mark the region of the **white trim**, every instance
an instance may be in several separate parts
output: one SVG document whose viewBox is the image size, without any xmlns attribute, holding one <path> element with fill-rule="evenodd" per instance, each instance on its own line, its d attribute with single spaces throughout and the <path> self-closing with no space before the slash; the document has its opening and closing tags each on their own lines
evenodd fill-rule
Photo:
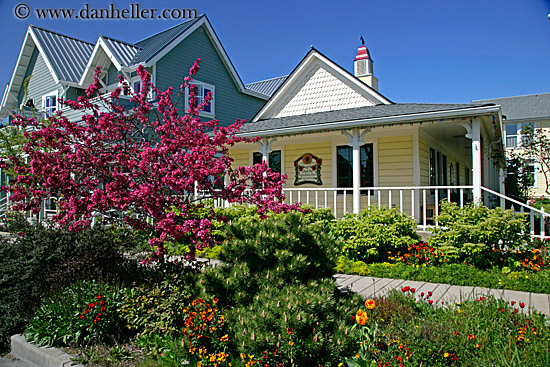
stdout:
<svg viewBox="0 0 550 367">
<path fill-rule="evenodd" d="M 220 42 L 207 17 L 204 15 L 199 18 L 177 38 L 165 46 L 161 51 L 145 62 L 145 66 L 151 66 L 157 62 L 180 43 L 201 26 L 205 25 L 206 33 L 213 43 L 216 50 L 226 67 L 231 77 L 241 92 L 253 96 L 260 98 L 264 100 L 268 100 L 269 96 L 246 89 L 237 72 Z"/>
<path fill-rule="evenodd" d="M 84 71 L 79 81 L 79 86 L 83 86 L 87 77 L 91 70 L 94 62 L 100 49 L 101 48 L 105 53 L 110 60 L 113 65 L 117 68 L 117 70 L 121 71 L 122 67 L 118 62 L 103 40 L 103 38 L 100 34 L 94 48 Z"/>
<path fill-rule="evenodd" d="M 216 93 L 214 85 L 197 80 L 194 80 L 190 83 L 199 87 L 209 89 L 212 93 L 212 98 L 210 102 L 210 112 L 204 111 L 200 111 L 199 115 L 211 118 L 215 118 L 215 111 Z M 186 112 L 189 105 L 189 86 L 185 90 L 184 108 Z M 200 97 L 198 102 L 200 104 L 201 102 Z M 199 96 L 204 99 L 204 94 L 203 96 Z"/>
<path fill-rule="evenodd" d="M 41 101 L 41 106 L 40 110 L 45 112 L 47 114 L 45 103 L 47 97 L 55 96 L 56 98 L 56 102 L 55 109 L 51 112 L 53 113 L 61 109 L 59 102 L 59 88 L 55 90 L 50 92 L 43 95 Z"/>
<path fill-rule="evenodd" d="M 37 38 L 33 30 L 30 25 L 28 33 L 29 32 L 33 38 L 35 45 L 38 49 L 44 60 L 49 70 L 53 77 L 56 84 L 58 84 L 60 80 L 56 73 L 55 72 L 51 63 L 48 59 L 46 54 L 43 49 L 41 44 L 37 41 Z"/>
<path fill-rule="evenodd" d="M 276 109 L 278 105 L 285 102 L 285 98 L 300 80 L 307 75 L 309 70 L 317 65 L 322 67 L 368 100 L 375 104 L 392 104 L 389 100 L 346 71 L 338 65 L 315 50 L 312 50 L 300 63 L 269 100 L 256 115 L 251 122 L 255 122 L 261 119 L 269 118 L 269 114 Z"/>
</svg>

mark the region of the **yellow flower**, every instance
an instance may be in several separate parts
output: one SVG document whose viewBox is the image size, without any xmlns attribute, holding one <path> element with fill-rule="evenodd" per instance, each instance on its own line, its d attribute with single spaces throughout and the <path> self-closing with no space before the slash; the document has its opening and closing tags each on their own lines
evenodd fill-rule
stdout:
<svg viewBox="0 0 550 367">
<path fill-rule="evenodd" d="M 288 342 L 290 346 L 293 346 L 294 344 L 294 342 L 292 341 L 290 341 Z"/>
<path fill-rule="evenodd" d="M 370 310 L 374 309 L 376 305 L 374 300 L 370 299 L 365 302 L 365 307 Z"/>
<path fill-rule="evenodd" d="M 367 314 L 363 311 L 360 308 L 357 312 L 356 316 L 356 320 L 358 324 L 363 325 L 365 325 L 368 318 Z"/>
<path fill-rule="evenodd" d="M 448 358 L 450 354 L 447 352 L 445 352 L 444 355 L 445 358 Z"/>
</svg>

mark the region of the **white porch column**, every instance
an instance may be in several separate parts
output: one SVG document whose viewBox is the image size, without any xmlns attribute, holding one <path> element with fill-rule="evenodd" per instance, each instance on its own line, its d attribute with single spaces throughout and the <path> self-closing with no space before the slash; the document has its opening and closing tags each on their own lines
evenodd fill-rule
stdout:
<svg viewBox="0 0 550 367">
<path fill-rule="evenodd" d="M 473 187 L 473 199 L 476 204 L 482 200 L 481 185 L 482 169 L 481 164 L 482 156 L 481 152 L 482 148 L 481 143 L 481 123 L 479 118 L 474 118 L 472 122 L 472 161 L 473 181 L 472 179 Z"/>
<path fill-rule="evenodd" d="M 505 175 L 504 170 L 505 169 L 501 168 L 499 170 L 499 180 L 500 190 L 500 194 L 504 196 L 505 194 Z M 500 197 L 500 205 L 501 209 L 505 209 L 505 201 L 504 197 Z"/>
<path fill-rule="evenodd" d="M 360 193 L 361 177 L 360 154 L 360 149 L 363 144 L 363 140 L 364 136 L 370 129 L 368 129 L 360 133 L 358 128 L 352 129 L 352 134 L 345 131 L 342 132 L 343 135 L 347 136 L 349 140 L 348 145 L 353 148 L 352 155 L 353 187 L 353 214 L 359 214 L 360 210 Z"/>
<path fill-rule="evenodd" d="M 262 160 L 267 163 L 269 163 L 269 154 L 271 151 L 271 144 L 277 140 L 276 138 L 268 139 L 270 138 L 264 138 L 257 142 L 260 147 L 260 152 L 262 155 Z"/>
</svg>

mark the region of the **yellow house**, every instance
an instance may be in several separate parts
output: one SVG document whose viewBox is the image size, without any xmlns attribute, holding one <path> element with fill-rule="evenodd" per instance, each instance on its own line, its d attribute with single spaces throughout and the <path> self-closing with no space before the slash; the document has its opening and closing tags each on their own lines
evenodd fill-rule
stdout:
<svg viewBox="0 0 550 367">
<path fill-rule="evenodd" d="M 236 145 L 230 151 L 235 166 L 248 166 L 264 160 L 274 169 L 288 176 L 284 190 L 288 201 L 307 203 L 316 207 L 330 207 L 338 217 L 347 212 L 357 213 L 368 205 L 389 206 L 398 208 L 416 218 L 419 224 L 428 225 L 439 210 L 436 204 L 444 197 L 462 204 L 472 200 L 484 200 L 488 205 L 497 206 L 502 201 L 504 157 L 501 107 L 492 103 L 448 104 L 394 103 L 378 92 L 378 81 L 373 74 L 373 63 L 367 48 L 363 45 L 357 51 L 352 75 L 313 47 L 288 77 L 269 80 L 246 86 L 266 93 L 270 89 L 271 97 L 251 121 L 243 126 L 240 135 L 250 137 L 262 137 L 258 143 Z"/>
<path fill-rule="evenodd" d="M 543 93 L 541 94 L 536 94 L 493 99 L 473 101 L 473 103 L 494 103 L 500 105 L 502 109 L 506 152 L 508 157 L 512 152 L 521 153 L 523 149 L 521 145 L 522 139 L 521 131 L 527 125 L 531 125 L 539 133 L 550 134 L 550 93 Z M 533 159 L 530 168 L 533 175 L 534 181 L 530 194 L 535 197 L 548 196 L 550 190 L 547 184 L 547 176 L 550 181 L 550 173 L 540 161 Z"/>
</svg>

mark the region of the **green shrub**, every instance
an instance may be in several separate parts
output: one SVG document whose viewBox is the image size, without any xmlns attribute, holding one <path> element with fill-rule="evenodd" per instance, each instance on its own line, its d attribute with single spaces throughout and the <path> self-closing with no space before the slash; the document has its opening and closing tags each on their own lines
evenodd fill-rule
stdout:
<svg viewBox="0 0 550 367">
<path fill-rule="evenodd" d="M 52 297 L 43 301 L 30 322 L 25 332 L 27 339 L 39 345 L 57 346 L 84 345 L 101 342 L 113 343 L 122 340 L 122 333 L 125 329 L 125 321 L 121 311 L 125 296 L 125 289 L 120 288 L 94 281 L 88 281 L 75 284 Z"/>
<path fill-rule="evenodd" d="M 261 356 L 277 349 L 282 364 L 299 366 L 336 365 L 342 356 L 350 355 L 356 347 L 352 329 L 354 322 L 351 317 L 362 304 L 362 298 L 357 295 L 342 295 L 336 289 L 331 279 L 319 281 L 311 281 L 306 284 L 287 285 L 282 288 L 263 285 L 249 305 L 240 305 L 226 311 L 227 321 L 235 335 L 234 343 L 239 353 Z"/>
<path fill-rule="evenodd" d="M 386 260 L 388 256 L 388 251 L 394 252 L 406 250 L 408 246 L 419 242 L 420 238 L 416 232 L 416 223 L 412 218 L 394 209 L 390 209 L 385 207 L 377 208 L 370 207 L 358 215 L 348 215 L 335 223 L 333 231 L 334 235 L 342 241 L 342 254 L 351 260 L 359 260 L 369 262 Z"/>
<path fill-rule="evenodd" d="M 51 228 L 40 225 L 34 226 L 22 219 L 9 224 L 11 229 L 17 230 L 13 238 L 0 237 L 0 255 L 2 262 L 0 269 L 0 312 L 2 319 L 0 326 L 0 351 L 6 351 L 9 347 L 9 336 L 22 331 L 44 298 L 79 280 L 86 279 L 101 279 L 118 283 L 128 282 L 135 278 L 139 270 L 138 264 L 127 259 L 123 255 L 122 246 L 126 243 L 126 237 L 121 234 L 114 236 L 110 230 L 102 228 L 87 229 L 81 232 L 75 233 L 62 229 Z"/>
<path fill-rule="evenodd" d="M 289 283 L 300 282 L 331 276 L 334 263 L 335 250 L 333 241 L 319 223 L 303 225 L 303 213 L 287 213 L 289 214 L 273 215 L 266 219 L 255 218 L 247 224 L 233 223 L 228 227 L 228 238 L 224 243 L 221 258 L 227 265 L 216 269 L 206 269 L 204 277 L 206 287 L 213 296 L 218 296 L 223 304 L 229 303 L 233 305 L 249 302 L 252 296 L 262 284 L 270 284 L 276 287 L 281 287 Z"/>
<path fill-rule="evenodd" d="M 180 263 L 161 263 L 151 270 L 151 279 L 147 282 L 129 290 L 122 311 L 127 321 L 128 327 L 140 335 L 151 336 L 149 335 L 171 336 L 180 333 L 183 326 L 182 312 L 198 293 L 196 269 L 190 267 Z"/>
<path fill-rule="evenodd" d="M 459 262 L 466 262 L 482 268 L 488 268 L 502 264 L 507 253 L 522 247 L 528 240 L 528 230 L 526 226 L 526 216 L 517 213 L 513 214 L 510 210 L 490 209 L 481 204 L 469 204 L 461 208 L 458 204 L 445 201 L 441 201 L 441 211 L 437 219 L 439 226 L 433 230 L 434 236 L 429 239 L 429 244 L 440 249 L 450 261 Z"/>
</svg>

